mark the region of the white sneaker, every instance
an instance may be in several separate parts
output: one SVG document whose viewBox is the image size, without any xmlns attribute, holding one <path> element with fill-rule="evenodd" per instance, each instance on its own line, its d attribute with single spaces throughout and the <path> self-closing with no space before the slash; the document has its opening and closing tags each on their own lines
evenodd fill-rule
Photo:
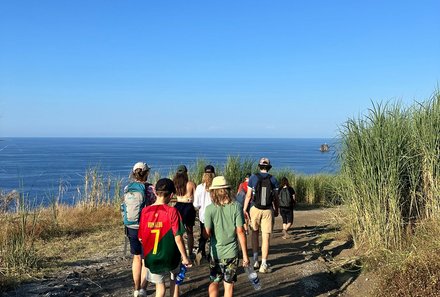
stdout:
<svg viewBox="0 0 440 297">
<path fill-rule="evenodd" d="M 134 290 L 133 295 L 135 297 L 139 297 L 139 290 Z"/>
<path fill-rule="evenodd" d="M 255 261 L 253 267 L 255 268 L 253 269 L 258 269 L 260 266 L 258 261 Z"/>
<path fill-rule="evenodd" d="M 259 269 L 259 272 L 262 273 L 271 273 L 272 271 L 272 270 L 269 264 L 265 263 L 267 264 L 262 264 Z"/>
<path fill-rule="evenodd" d="M 147 291 L 144 289 L 140 289 L 139 292 L 138 297 L 147 297 Z"/>
</svg>

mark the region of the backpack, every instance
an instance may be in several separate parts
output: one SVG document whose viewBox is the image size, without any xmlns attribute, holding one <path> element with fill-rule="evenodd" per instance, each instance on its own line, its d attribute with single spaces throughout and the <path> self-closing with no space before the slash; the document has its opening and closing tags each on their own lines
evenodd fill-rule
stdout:
<svg viewBox="0 0 440 297">
<path fill-rule="evenodd" d="M 145 205 L 146 201 L 145 196 L 146 187 L 143 183 L 133 182 L 126 187 L 125 192 L 123 198 L 123 202 L 121 205 L 121 210 L 124 226 L 135 229 L 139 228 L 140 215 L 142 210 Z"/>
<path fill-rule="evenodd" d="M 293 201 L 292 197 L 288 188 L 282 188 L 279 194 L 279 198 L 280 202 L 279 206 L 282 207 L 287 208 L 291 208 L 293 205 Z"/>
<path fill-rule="evenodd" d="M 270 209 L 272 206 L 274 192 L 273 194 L 273 186 L 271 180 L 272 175 L 268 174 L 264 177 L 259 173 L 256 174 L 256 175 L 258 179 L 257 186 L 256 184 L 255 191 L 254 204 L 257 208 L 262 209 Z"/>
<path fill-rule="evenodd" d="M 236 200 L 242 207 L 244 206 L 244 202 L 246 197 L 246 193 L 242 188 L 236 196 Z"/>
</svg>

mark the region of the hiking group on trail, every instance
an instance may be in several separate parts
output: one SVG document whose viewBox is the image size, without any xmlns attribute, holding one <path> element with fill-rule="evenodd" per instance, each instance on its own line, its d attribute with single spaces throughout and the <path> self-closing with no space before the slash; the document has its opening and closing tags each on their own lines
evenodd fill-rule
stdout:
<svg viewBox="0 0 440 297">
<path fill-rule="evenodd" d="M 210 284 L 208 288 L 209 296 L 219 296 L 219 285 L 223 282 L 224 296 L 233 296 L 234 284 L 237 280 L 237 270 L 239 266 L 239 249 L 242 256 L 242 265 L 255 289 L 261 288 L 257 275 L 253 269 L 257 269 L 261 273 L 271 273 L 271 268 L 268 259 L 271 234 L 273 230 L 274 218 L 281 212 L 283 219 L 283 239 L 287 238 L 287 231 L 293 223 L 293 207 L 295 203 L 295 194 L 286 177 L 281 180 L 280 198 L 278 194 L 280 186 L 276 178 L 268 173 L 272 166 L 268 158 L 261 158 L 259 162 L 259 172 L 255 174 L 247 174 L 235 193 L 224 176 L 215 176 L 215 168 L 211 165 L 205 166 L 201 184 L 196 186 L 188 177 L 187 167 L 183 165 L 178 166 L 174 179 L 162 178 L 153 186 L 147 182 L 150 168 L 146 163 L 139 162 L 134 165 L 130 176 L 132 180 L 124 189 L 124 195 L 121 210 L 125 227 L 125 232 L 130 242 L 130 251 L 133 256 L 132 269 L 134 288 L 133 297 L 147 296 L 146 290 L 148 282 L 155 284 L 156 296 L 165 296 L 166 286 L 165 282 L 169 282 L 170 296 L 179 296 L 179 285 L 183 279 L 187 268 L 192 267 L 194 261 L 199 266 L 204 258 L 209 264 Z M 198 212 L 200 227 L 200 236 L 197 249 L 194 249 L 194 239 L 193 230 Z M 248 257 L 246 236 L 250 228 L 252 237 L 252 259 Z M 261 230 L 261 264 L 258 259 L 259 251 L 259 234 Z M 206 244 L 209 240 L 210 245 L 207 253 Z M 183 236 L 187 234 L 186 247 Z"/>
</svg>

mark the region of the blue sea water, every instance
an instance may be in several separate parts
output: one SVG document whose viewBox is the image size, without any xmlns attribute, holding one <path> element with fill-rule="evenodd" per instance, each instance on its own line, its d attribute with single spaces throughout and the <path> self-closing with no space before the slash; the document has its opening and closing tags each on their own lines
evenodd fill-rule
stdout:
<svg viewBox="0 0 440 297">
<path fill-rule="evenodd" d="M 225 162 L 228 156 L 239 156 L 243 158 L 249 158 L 256 161 L 262 156 L 269 157 L 274 169 L 286 168 L 298 173 L 308 174 L 325 173 L 335 173 L 338 169 L 334 151 L 327 153 L 321 153 L 319 148 L 322 143 L 329 143 L 332 148 L 336 147 L 333 139 L 269 139 L 209 138 L 7 138 L 0 141 L 0 190 L 7 191 L 16 189 L 30 197 L 42 201 L 57 191 L 61 180 L 69 188 L 65 196 L 74 195 L 78 187 L 84 185 L 84 175 L 87 169 L 98 166 L 100 171 L 106 176 L 122 178 L 127 177 L 133 164 L 138 161 L 145 161 L 154 170 L 165 176 L 180 164 L 185 164 L 189 167 L 194 164 L 197 159 L 203 159 L 215 165 L 220 166 Z"/>
</svg>

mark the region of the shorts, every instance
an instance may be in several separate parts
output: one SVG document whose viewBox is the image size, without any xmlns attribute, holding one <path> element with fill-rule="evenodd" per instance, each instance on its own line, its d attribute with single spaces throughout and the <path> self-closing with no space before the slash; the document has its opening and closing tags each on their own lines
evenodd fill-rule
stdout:
<svg viewBox="0 0 440 297">
<path fill-rule="evenodd" d="M 178 210 L 182 218 L 182 220 L 183 224 L 187 227 L 193 227 L 195 224 L 196 215 L 196 211 L 192 203 L 189 203 L 177 202 L 174 207 Z"/>
<path fill-rule="evenodd" d="M 166 271 L 161 273 L 152 273 L 147 267 L 147 273 L 146 277 L 147 281 L 156 284 L 161 284 L 165 282 L 168 276 L 171 280 L 175 280 L 175 278 L 179 272 L 180 268 L 178 265 L 176 268 L 170 271 Z"/>
<path fill-rule="evenodd" d="M 280 214 L 282 218 L 283 224 L 293 223 L 293 209 L 287 208 L 281 208 L 280 206 L 279 211 L 280 209 Z"/>
<path fill-rule="evenodd" d="M 130 253 L 133 255 L 142 255 L 142 245 L 138 238 L 138 229 L 136 229 L 125 227 L 125 232 L 129 240 L 130 244 Z"/>
<path fill-rule="evenodd" d="M 250 226 L 252 230 L 257 231 L 261 229 L 262 233 L 272 233 L 273 221 L 273 216 L 272 209 L 258 209 L 257 207 L 253 206 L 250 210 Z"/>
<path fill-rule="evenodd" d="M 222 280 L 228 283 L 232 283 L 237 281 L 237 277 L 236 273 L 238 266 L 239 261 L 238 256 L 234 258 L 226 259 L 210 259 L 210 280 L 213 282 L 221 282 Z"/>
</svg>

